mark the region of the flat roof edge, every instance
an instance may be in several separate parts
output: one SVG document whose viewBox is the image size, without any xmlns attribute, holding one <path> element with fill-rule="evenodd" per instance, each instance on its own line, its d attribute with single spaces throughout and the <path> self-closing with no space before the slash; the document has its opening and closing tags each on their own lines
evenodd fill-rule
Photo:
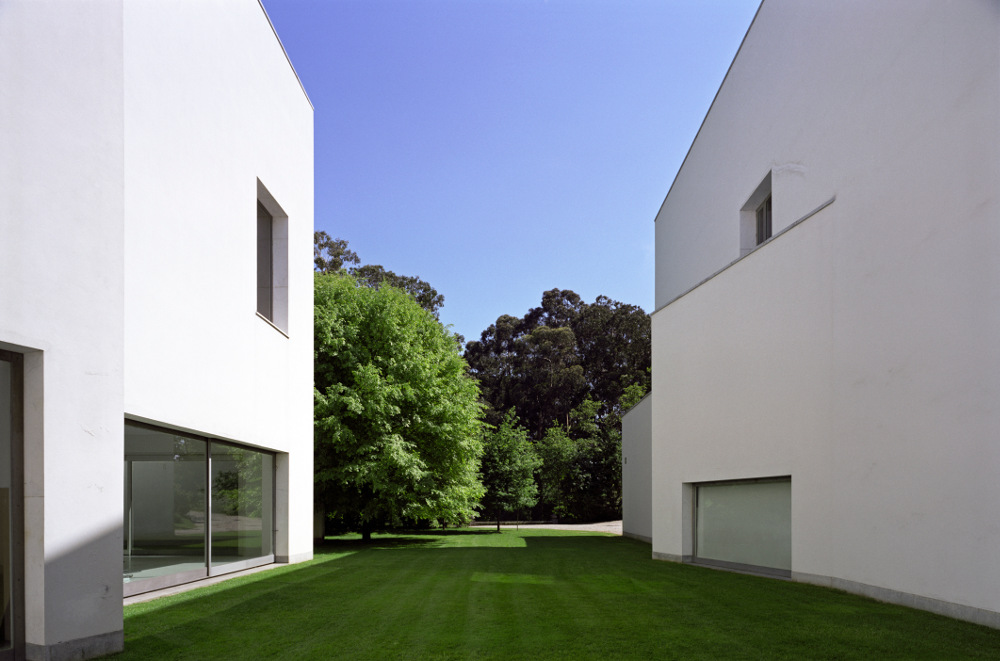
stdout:
<svg viewBox="0 0 1000 661">
<path fill-rule="evenodd" d="M 258 4 L 264 15 L 289 65 L 306 99 L 309 104 L 311 109 L 316 110 L 298 74 L 269 15 L 263 3 L 263 0 L 257 0 Z"/>
<path fill-rule="evenodd" d="M 738 57 L 743 49 L 750 31 L 757 19 L 765 0 L 761 0 L 750 24 L 745 32 L 740 44 L 716 92 L 688 149 L 660 206 L 654 218 L 654 224 L 662 212 L 667 200 L 675 185 L 704 127 L 711 112 L 714 107 Z"/>
</svg>

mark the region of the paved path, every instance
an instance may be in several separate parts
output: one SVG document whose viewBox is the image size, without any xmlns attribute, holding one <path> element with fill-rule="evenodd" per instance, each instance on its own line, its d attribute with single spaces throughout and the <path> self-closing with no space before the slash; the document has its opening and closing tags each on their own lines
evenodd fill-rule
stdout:
<svg viewBox="0 0 1000 661">
<path fill-rule="evenodd" d="M 518 525 L 505 523 L 501 525 L 501 529 L 530 528 L 572 530 L 594 532 L 601 532 L 622 535 L 623 527 L 622 520 L 585 524 L 561 524 L 557 523 L 535 524 L 520 524 Z M 482 527 L 487 527 L 488 524 L 482 524 Z M 493 526 L 495 529 L 495 522 Z"/>
</svg>

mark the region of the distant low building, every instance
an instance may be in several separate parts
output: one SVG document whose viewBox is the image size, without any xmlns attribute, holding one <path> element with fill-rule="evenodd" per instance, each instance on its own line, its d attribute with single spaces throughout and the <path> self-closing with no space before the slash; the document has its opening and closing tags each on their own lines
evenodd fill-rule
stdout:
<svg viewBox="0 0 1000 661">
<path fill-rule="evenodd" d="M 1000 627 L 1000 513 L 1000 166 L 1000 5 L 994 2 L 817 2 L 764 0 L 656 218 L 656 309 L 653 315 L 653 385 L 651 399 L 651 453 L 652 553 L 657 558 L 768 573 L 845 590 Z"/>
<path fill-rule="evenodd" d="M 266 563 L 304 561 L 312 556 L 312 349 L 313 109 L 262 7 L 256 0 L 220 3 L 132 2 L 42 2 L 10 0 L 0 8 L 0 570 L 0 658 L 81 659 L 122 649 L 122 596 Z"/>
<path fill-rule="evenodd" d="M 647 542 L 652 542 L 651 443 L 652 397 L 648 395 L 622 416 L 622 497 L 623 535 Z"/>
</svg>

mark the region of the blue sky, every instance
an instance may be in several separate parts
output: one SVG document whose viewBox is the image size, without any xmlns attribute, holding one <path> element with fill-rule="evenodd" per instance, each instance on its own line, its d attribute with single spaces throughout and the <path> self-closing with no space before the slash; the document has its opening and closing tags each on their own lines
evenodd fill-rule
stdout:
<svg viewBox="0 0 1000 661">
<path fill-rule="evenodd" d="M 572 289 L 589 302 L 601 294 L 652 311 L 654 218 L 757 8 L 758 0 L 263 0 L 267 10 L 315 107 L 315 228 L 348 241 L 364 263 L 375 263 L 401 274 L 421 276 L 446 297 L 440 319 L 471 341 L 502 314 L 520 316 L 540 303 L 543 290 Z"/>
</svg>

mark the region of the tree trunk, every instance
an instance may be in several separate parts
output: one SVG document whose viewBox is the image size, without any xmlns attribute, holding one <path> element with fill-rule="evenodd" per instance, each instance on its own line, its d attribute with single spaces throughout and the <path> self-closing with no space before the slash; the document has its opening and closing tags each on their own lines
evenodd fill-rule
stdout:
<svg viewBox="0 0 1000 661">
<path fill-rule="evenodd" d="M 362 541 L 366 542 L 371 541 L 372 537 L 372 524 L 365 520 L 362 524 L 362 531 L 361 529 L 362 537 Z"/>
<path fill-rule="evenodd" d="M 501 516 L 501 512 L 498 510 L 496 514 L 497 520 L 497 533 L 501 532 L 500 528 Z"/>
</svg>

